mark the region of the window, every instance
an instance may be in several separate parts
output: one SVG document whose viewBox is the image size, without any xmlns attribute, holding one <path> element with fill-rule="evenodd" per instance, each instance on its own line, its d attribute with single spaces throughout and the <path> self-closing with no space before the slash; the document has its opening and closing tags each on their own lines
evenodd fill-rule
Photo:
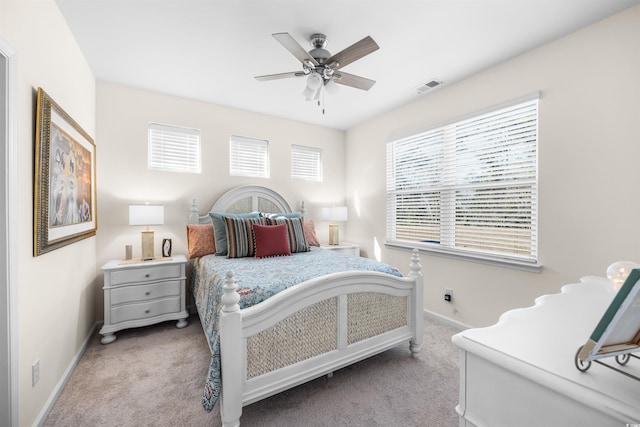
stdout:
<svg viewBox="0 0 640 427">
<path fill-rule="evenodd" d="M 267 178 L 269 177 L 268 141 L 264 140 L 235 136 L 230 136 L 230 175 L 235 176 L 243 176 Z"/>
<path fill-rule="evenodd" d="M 201 173 L 200 148 L 200 130 L 173 126 L 150 123 L 148 129 L 148 169 L 165 171 L 178 172 Z"/>
<path fill-rule="evenodd" d="M 508 106 L 449 123 L 416 135 L 389 142 L 387 146 L 387 244 L 419 248 L 447 254 L 478 258 L 504 263 L 534 266 L 537 262 L 537 130 L 538 94 L 523 101 L 515 102 Z"/>
<path fill-rule="evenodd" d="M 319 148 L 296 145 L 291 145 L 291 175 L 292 179 L 296 179 L 310 181 L 322 182 L 322 150 Z"/>
</svg>

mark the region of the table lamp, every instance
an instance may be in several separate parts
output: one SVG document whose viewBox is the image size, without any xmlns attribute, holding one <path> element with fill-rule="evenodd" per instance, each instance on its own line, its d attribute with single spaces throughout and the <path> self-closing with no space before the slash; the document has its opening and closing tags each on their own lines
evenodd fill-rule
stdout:
<svg viewBox="0 0 640 427">
<path fill-rule="evenodd" d="M 633 269 L 640 268 L 640 264 L 630 261 L 619 261 L 610 265 L 607 269 L 607 276 L 612 283 L 613 287 L 617 291 L 621 288 L 625 281 L 627 277 Z"/>
<path fill-rule="evenodd" d="M 342 222 L 347 221 L 347 207 L 337 207 L 328 207 L 322 208 L 321 215 L 321 219 L 325 221 L 330 221 L 329 230 L 329 245 L 339 245 L 339 226 L 336 222 Z"/>
<path fill-rule="evenodd" d="M 154 259 L 154 231 L 149 228 L 150 225 L 164 225 L 164 205 L 129 205 L 129 225 L 141 225 L 146 226 L 145 230 L 141 232 L 141 259 L 145 261 Z"/>
</svg>

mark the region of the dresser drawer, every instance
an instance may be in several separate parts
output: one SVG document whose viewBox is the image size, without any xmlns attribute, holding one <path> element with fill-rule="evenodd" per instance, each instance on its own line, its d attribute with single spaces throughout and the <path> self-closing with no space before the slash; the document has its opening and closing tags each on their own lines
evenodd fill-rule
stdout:
<svg viewBox="0 0 640 427">
<path fill-rule="evenodd" d="M 177 264 L 172 265 L 164 265 L 160 266 L 156 265 L 143 268 L 137 268 L 115 271 L 110 272 L 110 282 L 111 286 L 128 283 L 142 282 L 170 278 L 180 278 L 181 274 L 181 266 Z"/>
<path fill-rule="evenodd" d="M 181 280 L 176 280 L 174 281 L 158 282 L 153 284 L 141 285 L 135 285 L 112 289 L 110 291 L 111 304 L 116 305 L 129 302 L 142 302 L 153 299 L 170 296 L 181 296 Z"/>
<path fill-rule="evenodd" d="M 137 303 L 133 304 L 129 304 L 111 308 L 111 323 L 114 324 L 130 320 L 135 320 L 144 319 L 168 313 L 176 313 L 180 311 L 180 296 L 172 298 L 167 298 L 150 302 Z"/>
</svg>

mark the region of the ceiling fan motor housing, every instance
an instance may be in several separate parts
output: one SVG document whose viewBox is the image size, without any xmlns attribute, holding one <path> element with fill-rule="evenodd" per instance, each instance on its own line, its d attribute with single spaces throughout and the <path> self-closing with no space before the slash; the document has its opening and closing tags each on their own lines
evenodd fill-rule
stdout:
<svg viewBox="0 0 640 427">
<path fill-rule="evenodd" d="M 311 44 L 314 48 L 308 52 L 319 64 L 324 64 L 326 60 L 331 57 L 330 52 L 325 49 L 327 42 L 327 38 L 324 34 L 316 33 L 311 36 L 310 39 Z"/>
</svg>

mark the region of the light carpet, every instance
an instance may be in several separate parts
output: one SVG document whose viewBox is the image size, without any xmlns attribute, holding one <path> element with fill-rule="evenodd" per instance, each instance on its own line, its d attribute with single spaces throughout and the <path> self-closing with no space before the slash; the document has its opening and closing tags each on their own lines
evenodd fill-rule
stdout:
<svg viewBox="0 0 640 427">
<path fill-rule="evenodd" d="M 201 396 L 210 359 L 210 353 L 198 316 L 190 316 L 188 327 L 178 330 L 173 322 L 117 332 L 117 341 L 107 345 L 100 344 L 100 335 L 95 334 L 43 425 L 47 427 L 92 426 L 221 426 L 218 404 L 210 414 L 201 407 Z M 245 407 L 240 421 L 242 427 L 387 426 L 453 427 L 458 425 L 455 407 L 458 402 L 459 375 L 457 350 L 451 343 L 451 336 L 460 331 L 450 325 L 426 318 L 423 351 L 415 358 L 411 358 L 408 343 L 335 372 L 331 378 L 325 376 Z"/>
</svg>

